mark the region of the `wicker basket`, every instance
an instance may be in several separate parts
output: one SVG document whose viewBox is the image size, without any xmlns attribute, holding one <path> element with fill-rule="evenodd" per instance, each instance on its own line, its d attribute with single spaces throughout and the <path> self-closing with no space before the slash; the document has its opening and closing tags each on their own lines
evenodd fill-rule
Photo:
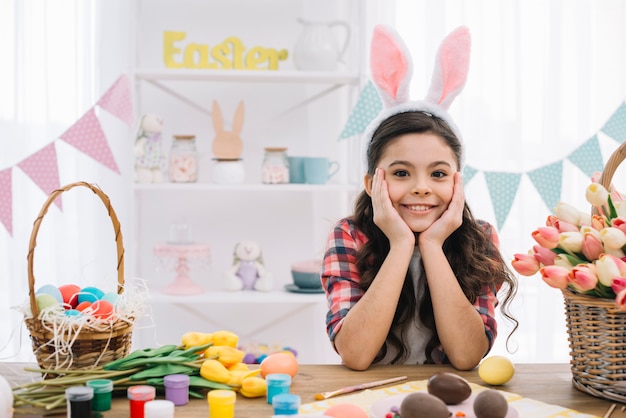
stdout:
<svg viewBox="0 0 626 418">
<path fill-rule="evenodd" d="M 614 299 L 607 299 L 577 294 L 566 288 L 563 293 L 571 359 L 571 369 L 573 377 L 573 385 L 578 389 L 594 396 L 626 403 L 626 312 L 618 310 Z M 608 190 L 613 175 L 620 164 L 626 157 L 626 143 L 622 143 L 613 153 L 606 164 L 599 182 Z"/>
<path fill-rule="evenodd" d="M 124 251 L 122 235 L 119 221 L 107 195 L 97 187 L 85 182 L 76 182 L 56 190 L 51 193 L 42 208 L 34 223 L 29 245 L 28 259 L 28 276 L 30 308 L 33 315 L 24 320 L 30 333 L 32 348 L 41 369 L 89 369 L 116 359 L 124 357 L 130 352 L 132 335 L 133 321 L 127 318 L 123 319 L 117 318 L 107 325 L 85 322 L 79 326 L 64 327 L 61 334 L 50 331 L 49 324 L 44 324 L 39 317 L 40 311 L 35 300 L 35 280 L 33 272 L 34 251 L 36 244 L 36 239 L 40 225 L 50 205 L 60 194 L 78 186 L 86 187 L 93 191 L 103 202 L 111 219 L 114 231 L 117 248 L 117 292 L 119 296 L 124 290 Z M 63 341 L 66 349 L 60 350 L 56 341 Z"/>
</svg>

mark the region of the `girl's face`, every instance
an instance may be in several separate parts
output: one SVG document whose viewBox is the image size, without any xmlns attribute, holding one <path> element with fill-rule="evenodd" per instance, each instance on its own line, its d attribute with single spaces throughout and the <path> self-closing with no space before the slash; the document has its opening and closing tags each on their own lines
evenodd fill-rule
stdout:
<svg viewBox="0 0 626 418">
<path fill-rule="evenodd" d="M 428 132 L 403 134 L 388 144 L 376 166 L 383 169 L 388 188 L 389 197 L 393 206 L 412 231 L 418 233 L 424 231 L 441 216 L 448 206 L 452 198 L 454 183 L 454 174 L 458 169 L 456 158 L 452 150 L 440 136 Z M 368 189 L 371 193 L 372 178 L 368 175 L 365 182 L 370 184 Z"/>
</svg>

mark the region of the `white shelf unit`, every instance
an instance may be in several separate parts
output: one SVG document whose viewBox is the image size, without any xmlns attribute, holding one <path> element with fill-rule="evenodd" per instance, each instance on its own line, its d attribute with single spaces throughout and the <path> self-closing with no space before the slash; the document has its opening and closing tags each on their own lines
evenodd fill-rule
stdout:
<svg viewBox="0 0 626 418">
<path fill-rule="evenodd" d="M 283 343 L 301 350 L 306 362 L 336 362 L 337 358 L 330 348 L 324 329 L 326 303 L 322 294 L 294 294 L 282 289 L 291 282 L 290 264 L 297 261 L 322 257 L 327 233 L 338 218 L 349 214 L 361 181 L 357 175 L 360 160 L 358 142 L 353 139 L 338 141 L 339 134 L 354 105 L 363 82 L 362 66 L 363 42 L 361 28 L 365 6 L 358 0 L 341 0 L 342 19 L 348 20 L 352 28 L 351 57 L 345 67 L 333 72 L 299 71 L 289 67 L 290 63 L 281 63 L 285 68 L 275 71 L 162 69 L 153 57 L 145 57 L 155 47 L 137 48 L 140 52 L 134 74 L 137 114 L 156 113 L 164 118 L 163 141 L 166 150 L 174 134 L 195 134 L 200 156 L 200 172 L 198 183 L 133 184 L 133 209 L 135 221 L 131 239 L 131 273 L 147 280 L 152 294 L 154 328 L 146 328 L 137 334 L 135 343 L 146 346 L 169 342 L 194 325 L 208 331 L 221 326 L 262 343 L 274 344 L 282 332 Z M 158 289 L 173 280 L 175 272 L 160 265 L 151 250 L 168 239 L 169 225 L 182 223 L 190 225 L 194 241 L 209 244 L 212 253 L 209 267 L 191 266 L 191 278 L 206 289 L 204 294 L 188 296 L 162 295 Z M 244 183 L 232 185 L 213 184 L 210 177 L 212 131 L 211 104 L 214 99 L 220 103 L 227 128 L 238 101 L 244 100 L 246 113 L 242 135 L 244 146 L 243 161 L 247 171 Z M 325 156 L 340 162 L 342 170 L 325 185 L 295 184 L 267 185 L 259 181 L 264 146 L 287 146 L 289 155 Z M 236 242 L 250 238 L 261 244 L 265 267 L 274 276 L 275 292 L 222 292 L 221 274 L 233 263 L 232 253 Z M 303 11 L 290 0 L 274 0 L 271 5 L 297 14 Z M 296 22 L 275 29 L 286 32 L 280 38 L 295 40 L 299 28 Z M 160 0 L 155 4 L 161 11 L 190 4 L 199 7 L 197 2 L 171 2 Z M 141 12 L 152 2 L 139 0 L 138 25 L 142 26 Z M 146 32 L 154 33 L 157 24 L 151 21 Z M 296 21 L 296 17 L 285 14 L 280 19 Z M 139 44 L 147 35 L 138 29 Z"/>
</svg>

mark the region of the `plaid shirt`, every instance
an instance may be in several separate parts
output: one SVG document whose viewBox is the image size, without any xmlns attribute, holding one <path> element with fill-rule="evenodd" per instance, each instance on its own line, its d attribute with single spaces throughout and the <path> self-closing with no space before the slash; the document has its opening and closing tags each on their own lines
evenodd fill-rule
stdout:
<svg viewBox="0 0 626 418">
<path fill-rule="evenodd" d="M 332 343 L 341 328 L 344 319 L 351 308 L 357 303 L 364 293 L 359 285 L 361 277 L 356 265 L 357 254 L 360 249 L 367 241 L 367 237 L 359 230 L 355 226 L 351 219 L 346 218 L 339 221 L 329 235 L 325 254 L 321 279 L 328 301 L 329 309 L 326 320 L 327 332 Z M 496 295 L 502 284 L 493 287 L 485 286 L 481 291 L 474 304 L 484 323 L 485 331 L 489 341 L 489 352 L 497 335 L 497 324 L 495 318 L 495 307 L 499 304 Z M 498 235 L 488 222 L 478 221 L 497 249 L 499 245 Z M 438 363 L 448 363 L 447 358 L 440 345 L 432 354 L 433 359 Z"/>
</svg>

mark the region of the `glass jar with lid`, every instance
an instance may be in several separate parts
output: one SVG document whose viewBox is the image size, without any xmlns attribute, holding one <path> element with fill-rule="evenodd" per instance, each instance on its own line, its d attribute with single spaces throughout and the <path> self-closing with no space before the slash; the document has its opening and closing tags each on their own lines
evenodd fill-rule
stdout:
<svg viewBox="0 0 626 418">
<path fill-rule="evenodd" d="M 262 182 L 268 184 L 276 184 L 289 183 L 289 166 L 286 151 L 287 153 L 287 148 L 283 147 L 268 147 L 264 149 L 265 153 L 262 168 Z"/>
<path fill-rule="evenodd" d="M 169 178 L 171 182 L 196 182 L 198 177 L 198 154 L 195 142 L 195 135 L 174 135 L 174 139 L 170 150 L 169 163 Z"/>
</svg>

